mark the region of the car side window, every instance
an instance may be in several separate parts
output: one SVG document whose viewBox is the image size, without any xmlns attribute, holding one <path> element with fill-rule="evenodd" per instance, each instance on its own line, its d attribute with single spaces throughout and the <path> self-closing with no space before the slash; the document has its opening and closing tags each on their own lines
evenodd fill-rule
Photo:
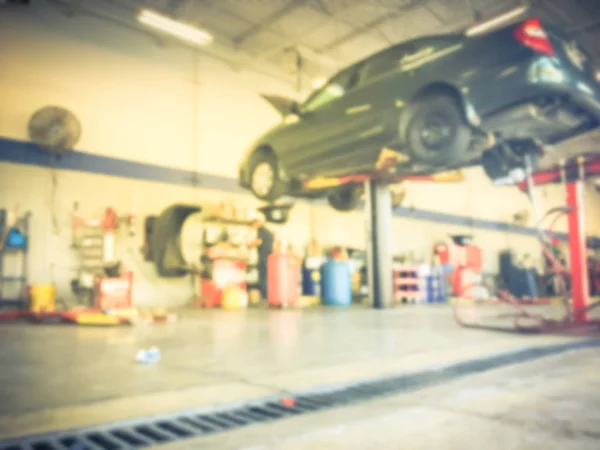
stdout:
<svg viewBox="0 0 600 450">
<path fill-rule="evenodd" d="M 410 46 L 406 45 L 402 45 L 390 49 L 365 61 L 360 78 L 360 85 L 364 84 L 375 78 L 390 72 L 393 70 L 398 68 L 399 62 L 410 50 Z"/>
<path fill-rule="evenodd" d="M 301 111 L 306 112 L 313 111 L 329 103 L 334 100 L 343 96 L 349 88 L 349 83 L 352 79 L 352 75 L 356 71 L 354 70 L 344 72 L 337 75 L 333 78 L 324 86 L 319 90 L 314 92 L 301 107 Z"/>
</svg>

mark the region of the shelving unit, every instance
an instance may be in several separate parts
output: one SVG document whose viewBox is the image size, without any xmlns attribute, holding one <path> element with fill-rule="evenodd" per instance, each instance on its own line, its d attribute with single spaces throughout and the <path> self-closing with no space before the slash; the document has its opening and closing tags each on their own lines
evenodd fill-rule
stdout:
<svg viewBox="0 0 600 450">
<path fill-rule="evenodd" d="M 6 239 L 1 239 L 0 254 L 0 306 L 8 306 L 26 309 L 28 302 L 28 253 L 29 245 L 30 213 L 27 213 L 18 220 L 16 224 L 9 228 L 5 232 L 4 228 L 8 227 L 5 219 L 2 227 L 0 227 L 0 236 L 6 236 Z M 23 235 L 23 241 L 22 245 L 16 245 L 10 241 L 8 234 L 11 229 L 15 229 Z M 13 266 L 16 270 L 12 273 L 7 273 L 9 259 L 15 259 Z"/>
<path fill-rule="evenodd" d="M 425 296 L 425 287 L 420 265 L 408 264 L 394 264 L 393 268 L 394 286 L 394 298 L 397 303 L 422 303 L 426 301 Z"/>
<path fill-rule="evenodd" d="M 251 220 L 214 216 L 208 216 L 203 219 L 203 233 L 202 242 L 203 248 L 199 273 L 196 274 L 197 290 L 200 290 L 196 303 L 206 307 L 218 306 L 223 289 L 229 285 L 236 285 L 244 290 L 254 289 L 258 283 L 258 256 L 255 249 L 248 249 L 246 244 L 251 237 Z"/>
<path fill-rule="evenodd" d="M 394 264 L 393 268 L 394 280 L 394 297 L 396 302 L 401 303 L 443 303 L 447 302 L 447 286 L 443 271 L 426 264 Z"/>
</svg>

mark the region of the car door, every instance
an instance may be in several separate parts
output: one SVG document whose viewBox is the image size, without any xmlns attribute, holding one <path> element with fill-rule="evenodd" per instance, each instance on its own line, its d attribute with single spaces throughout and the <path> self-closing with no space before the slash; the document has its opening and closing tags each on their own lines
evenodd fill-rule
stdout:
<svg viewBox="0 0 600 450">
<path fill-rule="evenodd" d="M 375 55 L 364 61 L 359 68 L 356 84 L 353 88 L 352 93 L 343 103 L 344 111 L 348 118 L 352 117 L 353 133 L 348 134 L 350 141 L 344 146 L 344 150 L 334 162 L 340 163 L 345 158 L 362 171 L 373 169 L 383 147 L 389 144 L 395 137 L 397 133 L 397 109 L 404 104 L 407 90 L 406 81 L 400 75 L 400 64 L 402 59 L 413 47 L 408 44 L 402 44 Z"/>
<path fill-rule="evenodd" d="M 395 139 L 397 135 L 399 116 L 402 110 L 414 97 L 420 90 L 433 82 L 444 80 L 446 76 L 444 65 L 461 48 L 459 38 L 449 37 L 424 38 L 415 40 L 393 47 L 372 60 L 361 81 L 368 96 L 372 98 L 373 112 L 384 127 L 383 135 L 389 139 Z"/>
<path fill-rule="evenodd" d="M 327 171 L 328 161 L 346 138 L 347 133 L 351 130 L 354 125 L 348 121 L 343 113 L 343 106 L 347 102 L 348 88 L 352 75 L 356 73 L 357 68 L 353 67 L 336 75 L 324 86 L 310 96 L 300 107 L 297 119 L 291 119 L 296 121 L 285 134 L 285 143 L 281 146 L 286 151 L 280 152 L 282 161 L 289 175 L 293 177 L 306 178 L 322 175 Z"/>
<path fill-rule="evenodd" d="M 365 65 L 359 62 L 348 75 L 345 94 L 331 103 L 328 109 L 328 122 L 324 122 L 329 127 L 331 134 L 326 142 L 320 147 L 318 169 L 318 175 L 332 176 L 350 174 L 365 170 L 362 161 L 362 156 L 367 148 L 370 138 L 374 135 L 373 130 L 376 125 L 372 120 L 370 99 L 363 95 L 359 86 L 359 81 Z"/>
</svg>

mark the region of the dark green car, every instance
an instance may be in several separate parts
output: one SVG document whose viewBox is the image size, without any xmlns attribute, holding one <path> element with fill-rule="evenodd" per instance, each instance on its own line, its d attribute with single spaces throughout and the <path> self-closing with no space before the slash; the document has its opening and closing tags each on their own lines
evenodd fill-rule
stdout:
<svg viewBox="0 0 600 450">
<path fill-rule="evenodd" d="M 310 188 L 310 180 L 322 177 L 342 177 L 355 174 L 371 174 L 378 177 L 426 174 L 482 163 L 491 178 L 506 176 L 527 147 L 542 148 L 590 130 L 600 124 L 600 89 L 589 57 L 574 41 L 558 29 L 535 18 L 484 33 L 471 30 L 461 34 L 424 37 L 396 45 L 355 64 L 332 77 L 323 87 L 315 91 L 301 105 L 268 97 L 284 116 L 282 122 L 259 138 L 247 152 L 239 168 L 239 183 L 260 199 L 271 202 L 282 196 L 307 197 L 327 196 L 335 209 L 346 210 L 356 207 L 358 185 L 350 183 L 334 188 Z M 383 151 L 393 156 L 393 164 L 381 165 Z"/>
</svg>

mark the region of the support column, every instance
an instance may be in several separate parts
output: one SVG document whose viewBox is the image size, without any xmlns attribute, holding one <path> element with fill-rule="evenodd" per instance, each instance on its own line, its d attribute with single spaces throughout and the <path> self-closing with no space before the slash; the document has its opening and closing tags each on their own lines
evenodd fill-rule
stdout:
<svg viewBox="0 0 600 450">
<path fill-rule="evenodd" d="M 584 207 L 583 195 L 584 189 L 584 185 L 583 181 L 580 180 L 566 183 L 566 190 L 567 204 L 570 209 L 568 216 L 568 228 L 570 259 L 571 279 L 572 306 L 574 310 L 580 309 L 589 305 L 589 287 L 587 254 L 585 228 Z M 574 315 L 574 321 L 581 322 L 588 320 L 588 313 Z"/>
<path fill-rule="evenodd" d="M 391 195 L 389 185 L 368 179 L 365 183 L 365 209 L 367 225 L 367 262 L 369 293 L 372 307 L 380 309 L 391 307 L 393 303 L 392 247 L 391 243 L 392 231 L 392 210 Z"/>
</svg>

